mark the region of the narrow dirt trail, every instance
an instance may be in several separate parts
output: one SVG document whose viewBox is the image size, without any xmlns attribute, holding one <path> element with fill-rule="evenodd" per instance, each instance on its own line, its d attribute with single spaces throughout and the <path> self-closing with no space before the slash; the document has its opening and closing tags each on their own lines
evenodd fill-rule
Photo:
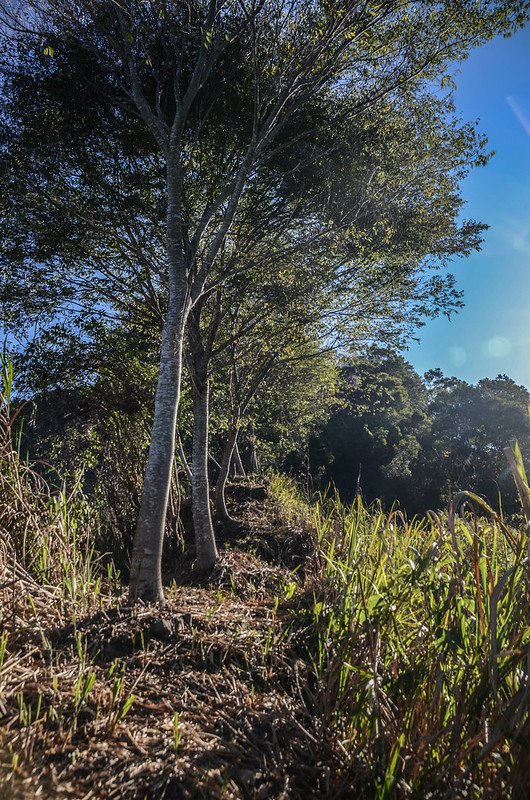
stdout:
<svg viewBox="0 0 530 800">
<path fill-rule="evenodd" d="M 301 532 L 286 528 L 276 532 L 256 504 L 242 508 L 239 528 L 227 532 L 220 566 L 208 588 L 185 579 L 186 563 L 168 591 L 165 609 L 142 607 L 131 610 L 120 605 L 120 598 L 99 596 L 99 609 L 72 622 L 59 622 L 52 595 L 24 583 L 23 574 L 10 592 L 12 615 L 8 654 L 0 678 L 0 798 L 71 798 L 77 800 L 161 800 L 165 798 L 303 798 L 331 796 L 330 775 L 341 771 L 315 712 L 310 665 L 304 659 L 303 628 L 293 626 L 294 604 L 285 600 L 285 589 L 295 578 L 279 556 L 300 559 Z M 268 562 L 249 551 L 257 541 Z"/>
</svg>

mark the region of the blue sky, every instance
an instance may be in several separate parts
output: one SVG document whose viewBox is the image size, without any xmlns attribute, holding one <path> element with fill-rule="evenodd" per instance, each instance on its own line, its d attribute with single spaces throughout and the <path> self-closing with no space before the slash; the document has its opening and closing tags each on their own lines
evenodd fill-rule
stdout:
<svg viewBox="0 0 530 800">
<path fill-rule="evenodd" d="M 446 373 L 472 382 L 504 372 L 530 389 L 530 25 L 509 39 L 497 38 L 474 51 L 455 75 L 457 108 L 464 120 L 480 120 L 479 129 L 488 136 L 489 146 L 496 153 L 486 167 L 475 169 L 461 186 L 466 203 L 462 216 L 490 224 L 482 250 L 469 258 L 455 260 L 450 268 L 464 292 L 465 308 L 449 321 L 444 317 L 430 322 L 418 332 L 420 344 L 412 344 L 406 356 L 420 373 L 438 366 Z"/>
</svg>

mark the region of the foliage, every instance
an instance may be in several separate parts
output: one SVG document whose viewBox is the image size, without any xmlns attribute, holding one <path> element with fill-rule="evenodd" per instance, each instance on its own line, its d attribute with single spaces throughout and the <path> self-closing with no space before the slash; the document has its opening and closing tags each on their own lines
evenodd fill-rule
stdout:
<svg viewBox="0 0 530 800">
<path fill-rule="evenodd" d="M 57 488 L 50 487 L 37 469 L 43 465 L 33 465 L 23 459 L 20 450 L 23 406 L 12 403 L 13 368 L 10 359 L 3 357 L 0 363 L 2 369 L 0 395 L 0 559 L 2 573 L 12 570 L 15 580 L 28 580 L 40 594 L 39 586 L 51 587 L 52 596 L 56 598 L 62 613 L 72 614 L 92 607 L 100 592 L 104 570 L 100 554 L 96 553 L 97 516 L 81 489 L 79 474 L 69 487 L 64 482 Z"/>
<path fill-rule="evenodd" d="M 380 498 L 389 508 L 396 500 L 411 513 L 424 513 L 428 509 L 440 509 L 460 490 L 472 489 L 496 508 L 502 498 L 502 509 L 510 515 L 521 512 L 518 497 L 503 451 L 514 439 L 518 440 L 524 460 L 530 458 L 530 425 L 528 413 L 529 393 L 506 376 L 480 380 L 476 385 L 445 376 L 438 370 L 433 370 L 422 379 L 402 357 L 385 350 L 372 350 L 343 370 L 345 407 L 336 411 L 321 432 L 311 440 L 310 463 L 313 475 L 325 483 L 331 481 L 346 502 L 360 490 L 369 502 Z"/>
<path fill-rule="evenodd" d="M 282 466 L 286 458 L 295 454 L 304 456 L 309 437 L 322 426 L 339 402 L 337 395 L 338 373 L 336 361 L 332 354 L 323 352 L 309 342 L 305 346 L 298 346 L 290 357 L 286 351 L 277 367 L 259 389 L 248 413 L 256 446 L 262 467 L 277 469 Z"/>
<path fill-rule="evenodd" d="M 66 322 L 56 325 L 36 339 L 16 358 L 17 374 L 17 393 L 31 398 L 31 425 L 25 427 L 20 445 L 32 460 L 53 463 L 55 469 L 68 481 L 80 480 L 83 490 L 87 494 L 98 517 L 98 548 L 111 552 L 122 570 L 128 567 L 131 544 L 139 506 L 143 473 L 149 444 L 149 428 L 157 357 L 158 331 L 141 333 L 136 326 L 91 320 L 83 326 L 80 338 L 78 329 L 72 331 Z M 179 494 L 174 480 L 171 490 L 171 504 L 167 520 L 168 541 L 173 545 L 179 540 L 178 506 Z M 184 397 L 181 414 L 186 413 L 187 403 Z"/>
<path fill-rule="evenodd" d="M 366 509 L 359 498 L 350 508 L 324 497 L 313 507 L 313 522 L 316 533 L 315 583 L 306 608 L 297 609 L 304 643 L 316 677 L 315 704 L 322 719 L 322 734 L 340 743 L 344 781 L 349 769 L 357 776 L 359 797 L 373 798 L 466 796 L 470 798 L 523 796 L 527 772 L 526 750 L 529 708 L 527 662 L 530 647 L 527 590 L 530 575 L 526 558 L 527 534 L 512 532 L 495 516 L 480 521 L 471 513 L 420 521 L 407 521 L 399 511 L 387 514 L 378 509 Z M 289 494 L 289 487 L 283 484 L 282 495 Z"/>
<path fill-rule="evenodd" d="M 441 488 L 443 497 L 462 488 L 471 488 L 496 503 L 500 491 L 504 510 L 513 513 L 519 509 L 514 485 L 507 466 L 503 450 L 514 438 L 519 441 L 525 459 L 530 458 L 530 423 L 528 413 L 530 396 L 527 390 L 503 374 L 493 379 L 482 379 L 475 386 L 453 378 L 444 378 L 437 370 L 426 374 L 430 394 L 429 412 L 432 422 L 431 434 L 418 465 L 418 472 L 425 496 L 425 502 L 432 507 L 432 499 L 439 503 Z"/>
<path fill-rule="evenodd" d="M 344 406 L 335 412 L 323 430 L 311 443 L 310 464 L 315 476 L 323 475 L 324 480 L 332 481 L 345 501 L 351 501 L 360 490 L 371 500 L 377 497 L 390 503 L 397 497 L 407 502 L 408 480 L 412 473 L 430 424 L 427 408 L 427 393 L 420 378 L 402 357 L 391 352 L 372 348 L 365 357 L 356 359 L 353 366 L 342 369 Z"/>
</svg>

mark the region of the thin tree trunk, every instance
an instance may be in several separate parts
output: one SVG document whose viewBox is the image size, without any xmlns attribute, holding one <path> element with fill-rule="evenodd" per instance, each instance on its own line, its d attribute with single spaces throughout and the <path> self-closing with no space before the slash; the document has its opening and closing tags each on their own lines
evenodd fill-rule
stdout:
<svg viewBox="0 0 530 800">
<path fill-rule="evenodd" d="M 174 457 L 176 420 L 179 400 L 182 365 L 182 350 L 184 319 L 184 299 L 175 298 L 173 305 L 168 311 L 163 330 L 160 360 L 160 368 L 156 394 L 151 440 L 132 555 L 129 589 L 129 600 L 134 603 L 139 599 L 149 602 L 164 602 L 161 574 L 161 565 L 165 523 Z"/>
<path fill-rule="evenodd" d="M 182 466 L 191 485 L 192 482 L 192 472 L 187 459 L 184 449 L 181 437 L 179 432 L 177 430 L 177 444 L 179 456 Z"/>
<path fill-rule="evenodd" d="M 250 433 L 250 470 L 251 474 L 259 474 L 259 465 L 257 455 L 255 438 L 254 429 L 252 425 Z"/>
<path fill-rule="evenodd" d="M 209 403 L 209 385 L 207 376 L 202 376 L 202 380 L 194 381 L 193 394 L 193 421 L 192 484 L 192 506 L 197 564 L 200 571 L 210 571 L 216 563 L 218 556 L 210 509 L 208 466 Z"/>
<path fill-rule="evenodd" d="M 214 466 L 218 468 L 219 470 L 221 467 L 221 465 L 219 463 L 211 453 L 209 451 L 208 456 L 209 460 L 214 464 Z"/>
<path fill-rule="evenodd" d="M 243 465 L 239 449 L 237 439 L 234 446 L 232 461 L 234 474 L 241 477 L 246 477 L 246 473 Z"/>
<path fill-rule="evenodd" d="M 221 464 L 221 469 L 217 480 L 215 490 L 215 499 L 216 513 L 219 520 L 224 521 L 228 521 L 231 519 L 226 506 L 225 489 L 234 447 L 237 440 L 238 428 L 235 426 L 229 430 L 223 454 L 223 458 Z"/>
<path fill-rule="evenodd" d="M 255 475 L 259 474 L 259 463 L 257 457 L 256 447 L 254 442 L 251 443 L 250 456 L 251 465 L 250 468 L 251 474 Z"/>
</svg>

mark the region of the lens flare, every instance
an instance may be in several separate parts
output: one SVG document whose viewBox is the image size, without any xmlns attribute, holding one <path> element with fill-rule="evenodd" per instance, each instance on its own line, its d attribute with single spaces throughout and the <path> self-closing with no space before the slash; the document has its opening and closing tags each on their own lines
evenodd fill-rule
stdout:
<svg viewBox="0 0 530 800">
<path fill-rule="evenodd" d="M 507 96 L 506 100 L 509 106 L 526 133 L 530 136 L 530 122 L 524 111 L 519 104 L 516 99 L 512 96 Z"/>
<path fill-rule="evenodd" d="M 511 342 L 504 337 L 492 337 L 485 342 L 484 349 L 485 355 L 492 358 L 501 358 L 507 356 L 510 352 L 512 348 Z"/>
</svg>

